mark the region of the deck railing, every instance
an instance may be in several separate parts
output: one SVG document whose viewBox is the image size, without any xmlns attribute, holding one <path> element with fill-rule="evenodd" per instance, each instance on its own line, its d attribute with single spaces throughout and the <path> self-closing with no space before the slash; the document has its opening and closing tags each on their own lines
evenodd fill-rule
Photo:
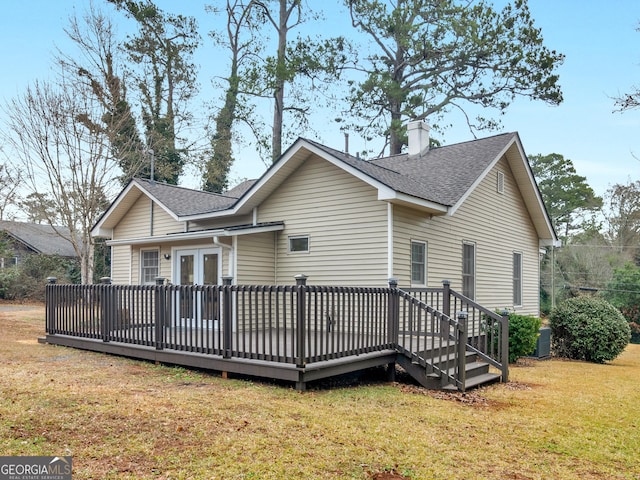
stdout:
<svg viewBox="0 0 640 480">
<path fill-rule="evenodd" d="M 46 329 L 48 334 L 67 335 L 151 347 L 159 350 L 168 349 L 219 355 L 225 358 L 243 358 L 295 364 L 298 368 L 314 362 L 394 348 L 387 316 L 390 289 L 322 286 L 308 286 L 301 280 L 296 286 L 250 286 L 228 285 L 189 286 L 179 285 L 47 285 Z"/>
<path fill-rule="evenodd" d="M 162 350 L 175 350 L 217 355 L 227 358 L 243 358 L 291 364 L 301 368 L 311 363 L 384 350 L 397 350 L 421 356 L 427 369 L 442 375 L 443 383 L 464 384 L 463 363 L 466 351 L 472 351 L 502 371 L 502 381 L 508 380 L 508 317 L 491 311 L 450 289 L 447 281 L 438 289 L 429 288 L 400 290 L 394 282 L 388 288 L 369 288 L 306 285 L 306 277 L 298 276 L 294 286 L 253 286 L 231 285 L 229 278 L 224 285 L 191 286 L 177 285 L 46 285 L 46 329 L 48 334 L 81 337 L 107 342 L 117 342 Z M 436 366 L 435 358 L 454 348 L 456 353 L 444 365 Z"/>
<path fill-rule="evenodd" d="M 466 350 L 474 352 L 482 359 L 501 371 L 502 381 L 508 381 L 508 362 L 509 328 L 508 312 L 497 312 L 486 308 L 458 292 L 450 289 L 450 282 L 445 280 L 442 288 L 409 288 L 404 291 L 439 312 L 450 318 L 456 318 L 459 324 L 465 323 Z"/>
</svg>

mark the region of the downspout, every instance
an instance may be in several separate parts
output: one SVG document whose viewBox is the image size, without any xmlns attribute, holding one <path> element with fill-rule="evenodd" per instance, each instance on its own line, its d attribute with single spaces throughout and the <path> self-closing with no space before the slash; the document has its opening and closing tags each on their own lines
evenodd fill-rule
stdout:
<svg viewBox="0 0 640 480">
<path fill-rule="evenodd" d="M 235 279 L 233 280 L 234 284 L 236 280 L 235 277 L 235 262 L 234 247 L 220 241 L 219 236 L 213 236 L 213 244 L 223 249 L 228 251 L 229 258 L 228 259 L 228 270 L 227 274 Z M 235 237 L 232 238 L 235 239 Z"/>
<path fill-rule="evenodd" d="M 388 265 L 387 278 L 394 278 L 393 271 L 393 205 L 390 203 L 388 203 L 387 212 L 387 223 L 388 221 L 387 230 L 387 250 L 388 256 L 387 261 Z"/>
<path fill-rule="evenodd" d="M 150 226 L 149 224 L 150 232 L 150 236 L 153 236 L 154 228 L 153 229 L 154 219 L 154 203 L 152 200 L 150 203 Z"/>
</svg>

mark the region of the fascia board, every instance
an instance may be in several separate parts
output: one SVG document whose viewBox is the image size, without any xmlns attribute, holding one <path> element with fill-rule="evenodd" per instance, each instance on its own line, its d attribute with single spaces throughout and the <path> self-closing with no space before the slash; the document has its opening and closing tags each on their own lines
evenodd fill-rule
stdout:
<svg viewBox="0 0 640 480">
<path fill-rule="evenodd" d="M 91 231 L 91 236 L 95 237 L 108 236 L 112 234 L 112 229 L 103 227 L 103 226 L 112 214 L 130 193 L 135 188 L 152 201 L 159 206 L 169 215 L 178 222 L 180 221 L 179 216 L 169 209 L 146 189 L 133 179 L 123 190 L 109 208 L 95 224 Z"/>
<path fill-rule="evenodd" d="M 180 217 L 179 221 L 196 221 L 237 215 L 240 210 L 248 203 L 257 192 L 277 174 L 300 149 L 303 143 L 308 144 L 302 139 L 298 139 L 285 153 L 278 161 L 269 168 L 257 182 L 253 184 L 245 194 L 231 208 L 223 210 L 201 214 Z"/>
<path fill-rule="evenodd" d="M 547 228 L 552 238 L 552 242 L 554 246 L 561 246 L 561 241 L 559 241 L 556 233 L 543 201 L 541 194 L 529 163 L 526 159 L 528 159 L 519 138 L 517 138 L 517 147 L 521 158 L 524 164 L 530 184 L 534 191 L 537 201 L 538 207 L 542 213 Z"/>
<path fill-rule="evenodd" d="M 94 225 L 91 230 L 91 236 L 95 237 L 104 236 L 105 233 L 110 231 L 113 229 L 104 228 L 103 225 L 118 207 L 123 200 L 127 195 L 135 186 L 139 189 L 139 185 L 135 184 L 135 180 L 132 180 L 120 193 L 117 197 L 111 204 L 108 209 L 104 212 L 100 218 Z"/>
<path fill-rule="evenodd" d="M 205 239 L 216 237 L 230 237 L 242 235 L 256 234 L 276 231 L 280 231 L 284 229 L 284 222 L 283 224 L 260 226 L 251 226 L 244 229 L 230 229 L 224 228 L 212 230 L 182 233 L 159 236 L 149 236 L 130 239 L 114 240 L 110 240 L 106 242 L 108 246 L 131 245 L 135 245 L 153 243 L 170 243 L 179 241 Z"/>
<path fill-rule="evenodd" d="M 398 203 L 407 205 L 411 205 L 428 210 L 434 213 L 445 214 L 448 212 L 448 206 L 415 197 L 395 191 L 393 189 L 386 187 L 386 189 L 378 189 L 378 200 L 387 201 L 391 203 Z"/>
<path fill-rule="evenodd" d="M 498 162 L 505 154 L 511 146 L 516 139 L 512 139 L 500 152 L 478 177 L 469 188 L 449 211 L 448 214 L 450 216 L 454 215 L 455 213 L 468 198 L 489 173 L 495 166 Z"/>
<path fill-rule="evenodd" d="M 445 213 L 449 207 L 401 193 L 337 158 L 303 139 L 298 139 L 279 161 L 270 168 L 259 181 L 254 184 L 242 198 L 230 209 L 198 215 L 181 217 L 180 221 L 192 221 L 236 215 L 266 183 L 267 183 L 303 148 L 309 152 L 325 160 L 374 188 L 378 190 L 378 199 L 388 201 L 398 200 L 404 203 L 411 204 L 439 212 Z"/>
</svg>

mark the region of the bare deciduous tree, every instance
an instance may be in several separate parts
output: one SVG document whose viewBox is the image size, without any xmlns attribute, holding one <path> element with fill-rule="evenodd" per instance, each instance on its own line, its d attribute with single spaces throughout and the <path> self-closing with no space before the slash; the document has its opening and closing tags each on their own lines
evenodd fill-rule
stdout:
<svg viewBox="0 0 640 480">
<path fill-rule="evenodd" d="M 119 185 L 115 180 L 119 172 L 117 165 L 112 156 L 108 138 L 102 129 L 90 128 L 86 122 L 79 121 L 80 117 L 93 118 L 101 112 L 99 102 L 82 84 L 62 76 L 59 83 L 36 82 L 26 90 L 24 94 L 13 99 L 4 107 L 8 129 L 3 134 L 5 143 L 10 147 L 17 166 L 22 173 L 28 193 L 46 193 L 55 206 L 55 218 L 46 219 L 52 225 L 59 224 L 68 228 L 71 234 L 70 240 L 80 260 L 82 283 L 91 283 L 93 275 L 93 263 L 94 241 L 89 232 L 107 205 L 107 196 L 116 193 L 109 190 Z M 52 212 L 44 212 L 51 218 Z"/>
<path fill-rule="evenodd" d="M 7 164 L 0 165 L 0 220 L 5 220 L 9 209 L 17 205 L 19 198 L 19 189 L 22 183 L 22 179 L 19 171 L 16 170 Z"/>
<path fill-rule="evenodd" d="M 149 168 L 145 145 L 141 139 L 136 119 L 133 114 L 127 93 L 127 78 L 119 56 L 115 28 L 111 19 L 91 3 L 86 13 L 80 18 L 73 16 L 69 18 L 69 24 L 64 32 L 77 48 L 75 54 L 59 51 L 56 60 L 66 72 L 76 77 L 97 100 L 103 112 L 99 117 L 93 118 L 89 116 L 79 118 L 89 129 L 102 129 L 109 139 L 114 156 L 123 172 L 121 180 L 124 185 L 132 178 L 148 172 Z"/>
</svg>

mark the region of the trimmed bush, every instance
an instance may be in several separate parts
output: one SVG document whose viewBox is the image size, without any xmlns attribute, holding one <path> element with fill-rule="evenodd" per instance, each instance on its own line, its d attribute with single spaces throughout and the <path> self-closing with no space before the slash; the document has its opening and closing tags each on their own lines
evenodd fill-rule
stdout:
<svg viewBox="0 0 640 480">
<path fill-rule="evenodd" d="M 567 300 L 559 305 L 552 311 L 549 319 L 552 336 L 552 349 L 556 355 L 567 358 L 597 363 L 602 363 L 615 359 L 625 348 L 629 342 L 631 333 L 628 322 L 620 312 L 613 305 L 602 299 L 594 297 L 576 297 Z"/>
<path fill-rule="evenodd" d="M 542 323 L 540 318 L 512 313 L 509 316 L 509 363 L 515 362 L 518 358 L 532 354 L 535 350 L 540 328 Z"/>
</svg>

